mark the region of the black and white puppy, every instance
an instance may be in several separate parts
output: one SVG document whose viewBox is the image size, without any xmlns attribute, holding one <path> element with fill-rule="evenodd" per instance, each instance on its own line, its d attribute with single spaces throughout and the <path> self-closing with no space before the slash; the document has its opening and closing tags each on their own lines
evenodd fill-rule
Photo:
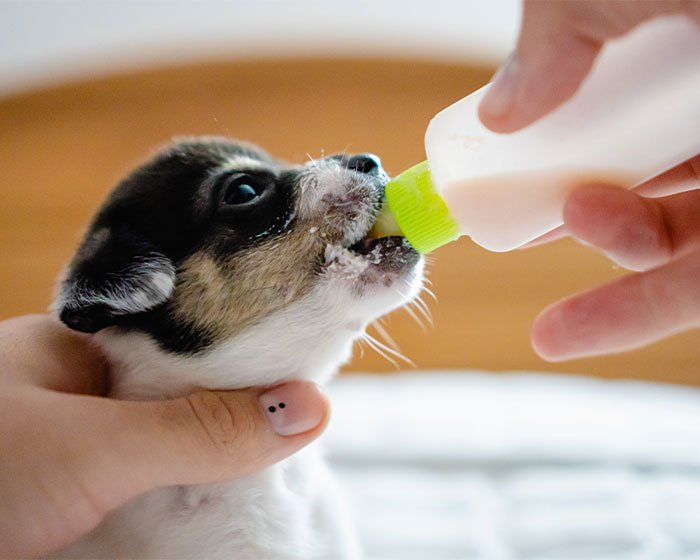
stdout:
<svg viewBox="0 0 700 560">
<path fill-rule="evenodd" d="M 324 382 L 350 357 L 352 345 L 371 321 L 412 299 L 421 288 L 423 261 L 403 238 L 372 239 L 366 238 L 381 206 L 387 177 L 375 155 L 334 156 L 296 166 L 283 165 L 256 147 L 221 138 L 199 138 L 174 143 L 126 177 L 107 199 L 90 226 L 80 248 L 61 279 L 55 308 L 62 321 L 73 329 L 91 333 L 113 363 L 112 397 L 130 399 L 154 399 L 180 396 L 197 389 L 230 389 L 276 384 L 294 377 Z M 332 483 L 313 447 L 250 478 L 223 484 L 159 489 L 140 497 L 119 510 L 83 540 L 58 554 L 63 557 L 166 557 L 221 559 L 344 559 L 358 555 L 337 505 Z"/>
</svg>

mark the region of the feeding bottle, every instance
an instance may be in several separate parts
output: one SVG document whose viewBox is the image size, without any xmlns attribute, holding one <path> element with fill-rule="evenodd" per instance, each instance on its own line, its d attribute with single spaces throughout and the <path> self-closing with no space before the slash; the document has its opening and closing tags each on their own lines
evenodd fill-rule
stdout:
<svg viewBox="0 0 700 560">
<path fill-rule="evenodd" d="M 630 188 L 700 153 L 700 26 L 682 15 L 650 21 L 619 39 L 607 43 L 579 90 L 572 98 L 530 126 L 510 134 L 499 134 L 486 129 L 477 116 L 478 105 L 489 85 L 439 112 L 430 123 L 425 136 L 426 160 L 390 181 L 386 188 L 387 203 L 375 225 L 375 235 L 404 234 L 418 251 L 426 253 L 465 234 L 491 251 L 507 251 L 518 247 L 561 225 L 564 200 L 574 188 L 584 183 L 599 182 Z"/>
</svg>

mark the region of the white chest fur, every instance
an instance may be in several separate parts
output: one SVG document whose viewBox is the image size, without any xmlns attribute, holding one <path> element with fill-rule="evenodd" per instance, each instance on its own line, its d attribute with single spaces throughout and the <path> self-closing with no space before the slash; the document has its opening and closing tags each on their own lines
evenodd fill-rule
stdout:
<svg viewBox="0 0 700 560">
<path fill-rule="evenodd" d="M 342 499 L 314 444 L 281 463 L 245 479 L 221 484 L 157 489 L 135 499 L 114 513 L 86 538 L 60 553 L 60 557 L 85 558 L 196 558 L 236 560 L 350 559 L 360 557 Z M 302 301 L 282 313 L 272 315 L 230 343 L 204 355 L 185 358 L 165 353 L 146 335 L 107 329 L 95 336 L 113 363 L 114 383 L 112 397 L 132 399 L 161 398 L 178 396 L 199 388 L 230 389 L 277 383 L 291 377 L 325 380 L 350 356 L 352 342 L 359 332 L 349 328 L 347 318 L 331 328 L 309 319 L 310 307 Z M 356 330 L 365 324 L 354 323 Z M 316 342 L 309 348 L 309 340 Z"/>
<path fill-rule="evenodd" d="M 137 498 L 116 512 L 89 536 L 60 555 L 82 558 L 205 558 L 209 560 L 271 560 L 352 559 L 360 557 L 346 513 L 333 482 L 315 450 L 311 449 L 244 480 L 214 485 L 163 488 Z"/>
</svg>

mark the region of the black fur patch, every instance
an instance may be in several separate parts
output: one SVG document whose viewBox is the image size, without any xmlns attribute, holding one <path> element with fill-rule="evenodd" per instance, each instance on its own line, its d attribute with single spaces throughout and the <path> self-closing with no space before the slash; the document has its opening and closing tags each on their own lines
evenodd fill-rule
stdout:
<svg viewBox="0 0 700 560">
<path fill-rule="evenodd" d="M 177 143 L 161 152 L 121 181 L 105 202 L 90 226 L 61 286 L 58 299 L 60 320 L 75 330 L 94 332 L 111 325 L 148 332 L 167 350 L 175 352 L 195 352 L 206 348 L 212 341 L 207 333 L 175 318 L 166 299 L 150 306 L 155 299 L 141 295 L 125 302 L 124 298 L 137 293 L 139 279 L 132 275 L 140 266 L 156 273 L 159 263 L 169 263 L 174 272 L 182 261 L 204 246 L 224 257 L 265 238 L 283 232 L 293 216 L 294 200 L 293 178 L 288 173 L 279 178 L 280 166 L 268 154 L 252 146 L 221 138 L 205 138 Z M 244 209 L 222 204 L 222 178 L 231 173 L 230 169 L 217 173 L 228 161 L 242 156 L 264 163 L 264 173 L 271 183 L 257 202 Z M 250 169 L 252 176 L 259 171 Z"/>
<path fill-rule="evenodd" d="M 75 330 L 94 332 L 113 326 L 145 332 L 152 336 L 164 350 L 181 353 L 199 352 L 209 347 L 215 339 L 214 326 L 194 326 L 208 323 L 187 315 L 200 312 L 198 285 L 187 289 L 192 308 L 184 312 L 178 290 L 178 275 L 202 254 L 215 263 L 230 263 L 232 255 L 286 233 L 292 227 L 299 197 L 298 184 L 303 171 L 295 167 L 286 168 L 257 147 L 223 138 L 207 137 L 177 142 L 160 152 L 121 181 L 107 199 L 89 227 L 83 242 L 69 266 L 57 299 L 59 316 L 64 323 Z M 384 189 L 379 162 L 361 155 L 354 158 L 330 156 L 331 161 L 358 173 L 376 175 L 379 192 Z M 282 294 L 287 290 L 284 274 L 278 270 L 273 289 Z M 245 279 L 253 293 L 258 287 L 250 283 L 256 279 L 249 274 Z M 178 305 L 177 314 L 170 293 L 175 292 Z M 230 267 L 227 281 L 236 282 Z"/>
</svg>

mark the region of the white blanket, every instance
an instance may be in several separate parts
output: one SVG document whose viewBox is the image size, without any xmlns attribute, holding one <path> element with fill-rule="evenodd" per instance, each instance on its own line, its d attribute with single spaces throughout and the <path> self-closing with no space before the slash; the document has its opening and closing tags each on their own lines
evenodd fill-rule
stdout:
<svg viewBox="0 0 700 560">
<path fill-rule="evenodd" d="M 538 374 L 505 374 L 425 372 L 382 376 L 357 375 L 341 377 L 329 388 L 334 414 L 324 442 L 330 459 L 351 501 L 368 558 L 373 560 L 510 559 L 700 559 L 700 390 L 667 385 Z"/>
</svg>

